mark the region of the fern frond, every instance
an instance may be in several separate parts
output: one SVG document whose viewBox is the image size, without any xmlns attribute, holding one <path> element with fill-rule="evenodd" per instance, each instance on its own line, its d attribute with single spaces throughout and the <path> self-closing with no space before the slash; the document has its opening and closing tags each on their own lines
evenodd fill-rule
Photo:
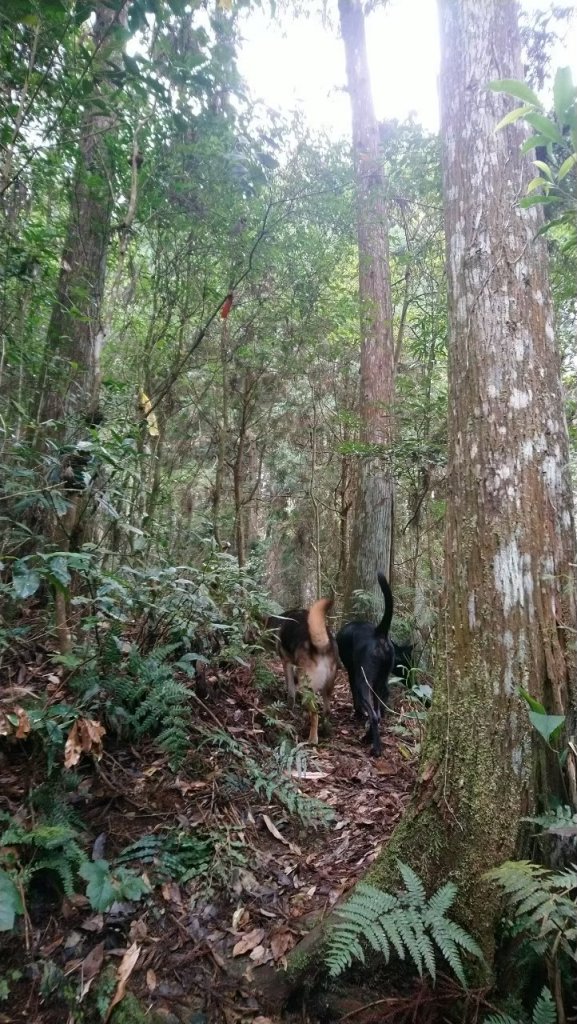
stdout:
<svg viewBox="0 0 577 1024">
<path fill-rule="evenodd" d="M 408 903 L 413 903 L 417 906 L 422 906 L 426 901 L 426 893 L 423 883 L 410 866 L 398 860 L 398 868 L 405 885 Z"/>
<path fill-rule="evenodd" d="M 457 888 L 455 884 L 451 882 L 447 882 L 434 893 L 429 902 L 429 911 L 434 915 L 444 915 L 454 903 L 457 893 Z"/>
<path fill-rule="evenodd" d="M 441 917 L 437 917 L 430 921 L 430 930 L 434 941 L 442 955 L 453 971 L 463 986 L 466 987 L 466 980 L 458 946 L 449 928 L 447 927 L 449 923 L 447 919 Z"/>
<path fill-rule="evenodd" d="M 555 1005 L 552 994 L 548 988 L 544 987 L 538 999 L 533 1011 L 532 1018 L 532 1024 L 557 1024 L 557 1014 Z"/>
<path fill-rule="evenodd" d="M 426 970 L 434 979 L 436 972 L 434 943 L 464 986 L 466 982 L 461 956 L 463 950 L 482 960 L 482 953 L 477 943 L 462 927 L 445 915 L 457 895 L 454 885 L 450 883 L 442 887 L 428 901 L 423 883 L 410 868 L 404 865 L 401 872 L 407 887 L 397 895 L 381 891 L 365 883 L 358 883 L 349 901 L 337 910 L 337 922 L 330 933 L 327 960 L 331 976 L 337 975 L 359 957 L 358 949 L 365 942 L 388 961 L 393 949 L 401 960 L 408 955 L 420 975 Z"/>
</svg>

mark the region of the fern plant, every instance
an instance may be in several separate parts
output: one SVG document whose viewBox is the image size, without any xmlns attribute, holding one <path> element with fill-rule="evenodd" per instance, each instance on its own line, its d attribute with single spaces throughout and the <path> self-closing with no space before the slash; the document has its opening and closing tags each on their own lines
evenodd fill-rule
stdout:
<svg viewBox="0 0 577 1024">
<path fill-rule="evenodd" d="M 550 991 L 547 987 L 544 987 L 536 1003 L 530 1020 L 530 1024 L 557 1024 L 558 1019 L 555 1004 Z M 517 1016 L 513 1017 L 504 1013 L 493 1013 L 484 1019 L 484 1024 L 529 1024 L 529 1019 L 525 1016 Z"/>
<path fill-rule="evenodd" d="M 146 736 L 154 737 L 159 745 L 168 755 L 170 767 L 177 771 L 190 750 L 191 712 L 190 693 L 187 687 L 176 678 L 175 669 L 167 660 L 175 645 L 166 645 L 147 655 L 132 649 L 126 662 L 117 666 L 115 670 L 101 676 L 91 672 L 76 680 L 74 688 L 85 696 L 90 694 L 93 700 L 97 697 L 106 701 L 105 718 L 120 733 L 136 739 Z"/>
<path fill-rule="evenodd" d="M 123 849 L 116 859 L 116 865 L 123 865 L 135 861 L 153 866 L 155 873 L 159 879 L 167 879 L 184 882 L 198 875 L 204 875 L 208 873 L 214 857 L 215 847 L 212 836 L 189 833 L 181 831 L 171 830 L 163 833 L 156 833 L 143 836 Z"/>
<path fill-rule="evenodd" d="M 78 844 L 75 831 L 68 825 L 39 824 L 29 830 L 13 819 L 0 835 L 0 930 L 9 930 L 13 925 L 15 915 L 24 911 L 22 900 L 34 876 L 43 870 L 51 871 L 59 878 L 64 894 L 70 898 L 75 894 L 75 879 L 87 856 Z"/>
<path fill-rule="evenodd" d="M 556 872 L 528 861 L 509 861 L 487 873 L 486 878 L 496 883 L 503 891 L 509 916 L 514 921 L 515 931 L 523 933 L 537 955 L 548 957 L 551 961 L 563 953 L 574 959 L 577 945 L 577 909 L 575 905 L 575 893 L 577 889 L 577 870 L 567 870 Z"/>
<path fill-rule="evenodd" d="M 334 817 L 333 809 L 319 800 L 303 794 L 293 780 L 292 775 L 294 770 L 297 775 L 305 770 L 305 755 L 300 747 L 291 745 L 289 741 L 283 740 L 264 763 L 260 764 L 250 756 L 239 742 L 223 730 L 206 731 L 207 741 L 224 748 L 236 757 L 242 765 L 242 781 L 244 785 L 248 781 L 256 792 L 265 796 L 268 802 L 275 800 L 283 806 L 292 816 L 297 817 L 307 826 L 327 825 Z"/>
<path fill-rule="evenodd" d="M 428 898 L 422 881 L 408 865 L 399 862 L 399 867 L 405 886 L 404 890 L 396 894 L 385 892 L 365 883 L 358 883 L 351 898 L 336 913 L 340 919 L 331 932 L 326 960 L 331 976 L 336 977 L 356 960 L 365 961 L 365 949 L 362 940 L 388 961 L 394 951 L 401 960 L 408 954 L 420 976 L 426 970 L 432 978 L 436 977 L 436 949 L 442 955 L 462 984 L 467 985 L 461 953 L 466 952 L 482 961 L 483 957 L 478 944 L 460 925 L 447 916 L 457 894 L 456 886 L 449 881 Z"/>
</svg>

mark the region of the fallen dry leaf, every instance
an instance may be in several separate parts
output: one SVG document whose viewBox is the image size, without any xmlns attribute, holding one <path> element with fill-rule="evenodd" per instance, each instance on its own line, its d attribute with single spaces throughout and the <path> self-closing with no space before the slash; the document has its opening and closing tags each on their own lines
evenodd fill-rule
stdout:
<svg viewBox="0 0 577 1024">
<path fill-rule="evenodd" d="M 66 741 L 64 763 L 65 767 L 69 768 L 78 764 L 82 753 L 91 753 L 99 761 L 103 755 L 102 744 L 102 738 L 106 732 L 105 728 L 98 722 L 90 719 L 79 718 L 71 728 Z"/>
<path fill-rule="evenodd" d="M 261 928 L 257 928 L 242 936 L 240 940 L 235 945 L 233 949 L 233 956 L 241 956 L 252 950 L 260 944 L 265 934 L 265 930 Z"/>
<path fill-rule="evenodd" d="M 80 966 L 82 974 L 81 977 L 81 988 L 79 997 L 80 1002 L 88 992 L 94 980 L 98 975 L 102 967 L 104 956 L 104 942 L 101 942 L 91 950 L 82 962 Z"/>
<path fill-rule="evenodd" d="M 250 959 L 257 965 L 261 965 L 272 960 L 273 956 L 271 951 L 260 944 L 252 950 L 250 954 Z"/>
<path fill-rule="evenodd" d="M 148 988 L 150 992 L 153 992 L 157 986 L 157 979 L 154 970 L 148 969 L 146 973 L 146 983 Z"/>
<path fill-rule="evenodd" d="M 295 938 L 291 932 L 287 930 L 283 930 L 273 935 L 270 941 L 271 949 L 274 960 L 277 961 L 291 949 L 295 943 Z"/>
<path fill-rule="evenodd" d="M 231 926 L 234 932 L 238 932 L 242 926 L 248 923 L 249 919 L 248 911 L 244 907 L 240 906 L 234 911 L 232 919 Z"/>
<path fill-rule="evenodd" d="M 24 738 L 30 733 L 31 727 L 31 723 L 26 711 L 21 707 L 17 705 L 0 712 L 0 735 L 14 735 L 18 739 Z"/>
<path fill-rule="evenodd" d="M 84 931 L 97 932 L 102 930 L 104 923 L 104 918 L 102 913 L 94 915 L 84 921 L 80 926 Z"/>
<path fill-rule="evenodd" d="M 117 977 L 117 987 L 104 1019 L 103 1024 L 107 1024 L 113 1009 L 123 998 L 125 993 L 127 982 L 137 962 L 140 952 L 141 947 L 133 943 L 125 953 L 118 968 Z"/>
<path fill-rule="evenodd" d="M 264 814 L 262 816 L 265 824 L 267 828 L 270 832 L 276 839 L 288 847 L 289 841 L 284 837 L 282 835 L 276 827 L 268 815 Z"/>
<path fill-rule="evenodd" d="M 30 733 L 31 727 L 30 720 L 26 712 L 23 708 L 19 707 L 14 709 L 14 713 L 18 715 L 19 720 L 15 735 L 18 740 L 24 738 Z"/>
</svg>

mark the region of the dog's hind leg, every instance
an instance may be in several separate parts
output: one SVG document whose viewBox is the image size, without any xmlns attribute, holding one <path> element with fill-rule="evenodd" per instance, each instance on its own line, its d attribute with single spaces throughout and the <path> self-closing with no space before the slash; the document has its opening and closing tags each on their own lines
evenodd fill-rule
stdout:
<svg viewBox="0 0 577 1024">
<path fill-rule="evenodd" d="M 294 667 L 289 661 L 283 661 L 283 665 L 285 680 L 287 685 L 288 701 L 291 706 L 294 706 L 296 695 L 296 690 L 297 686 L 295 678 L 295 672 Z"/>
<path fill-rule="evenodd" d="M 308 743 L 317 746 L 318 744 L 318 733 L 319 717 L 318 713 L 314 712 L 310 712 L 310 721 Z"/>
</svg>

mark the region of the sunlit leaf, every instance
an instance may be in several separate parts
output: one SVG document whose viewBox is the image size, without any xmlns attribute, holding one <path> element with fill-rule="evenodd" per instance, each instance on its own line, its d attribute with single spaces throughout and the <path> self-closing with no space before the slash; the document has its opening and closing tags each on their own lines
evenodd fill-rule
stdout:
<svg viewBox="0 0 577 1024">
<path fill-rule="evenodd" d="M 555 113 L 560 124 L 566 123 L 568 111 L 575 105 L 577 90 L 573 84 L 571 71 L 570 67 L 566 66 L 558 69 L 555 76 L 553 92 Z"/>
<path fill-rule="evenodd" d="M 538 97 L 532 89 L 524 82 L 513 79 L 502 79 L 489 83 L 489 87 L 492 91 L 499 92 L 504 92 L 537 108 L 542 110 L 542 105 Z"/>
</svg>

